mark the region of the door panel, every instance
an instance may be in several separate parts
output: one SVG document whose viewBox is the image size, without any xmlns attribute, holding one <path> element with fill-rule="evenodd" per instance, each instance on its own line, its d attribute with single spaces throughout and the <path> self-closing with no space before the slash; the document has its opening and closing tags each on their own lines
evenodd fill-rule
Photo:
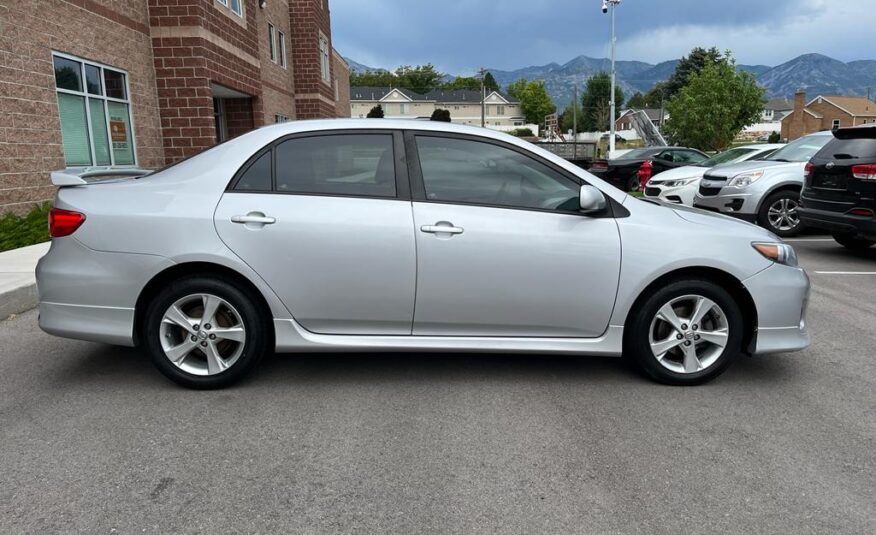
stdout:
<svg viewBox="0 0 876 535">
<path fill-rule="evenodd" d="M 215 213 L 216 228 L 223 241 L 264 279 L 282 299 L 298 322 L 309 331 L 330 334 L 364 334 L 407 335 L 411 333 L 415 286 L 416 254 L 410 201 L 398 200 L 279 194 L 225 193 Z M 267 225 L 262 217 L 276 219 Z"/>
<path fill-rule="evenodd" d="M 605 331 L 615 302 L 620 266 L 620 238 L 615 220 L 610 218 L 590 218 L 570 214 L 422 202 L 413 204 L 417 247 L 417 293 L 413 335 L 432 335 L 539 337 L 598 337 Z"/>
</svg>

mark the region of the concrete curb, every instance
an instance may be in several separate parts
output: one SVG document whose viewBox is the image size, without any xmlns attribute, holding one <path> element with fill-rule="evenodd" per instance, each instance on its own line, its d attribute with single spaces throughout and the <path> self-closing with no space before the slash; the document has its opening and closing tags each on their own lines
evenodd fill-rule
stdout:
<svg viewBox="0 0 876 535">
<path fill-rule="evenodd" d="M 0 320 L 3 320 L 14 314 L 18 314 L 27 311 L 36 307 L 38 303 L 38 296 L 36 284 L 32 284 L 24 285 L 5 292 L 0 295 Z"/>
</svg>

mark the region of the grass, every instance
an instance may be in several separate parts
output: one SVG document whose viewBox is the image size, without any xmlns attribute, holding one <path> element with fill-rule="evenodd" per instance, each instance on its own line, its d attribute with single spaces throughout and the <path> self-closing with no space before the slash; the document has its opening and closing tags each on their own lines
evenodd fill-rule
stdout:
<svg viewBox="0 0 876 535">
<path fill-rule="evenodd" d="M 35 207 L 26 216 L 18 216 L 10 213 L 0 217 L 0 252 L 44 242 L 49 240 L 47 218 L 51 206 L 48 202 Z"/>
</svg>

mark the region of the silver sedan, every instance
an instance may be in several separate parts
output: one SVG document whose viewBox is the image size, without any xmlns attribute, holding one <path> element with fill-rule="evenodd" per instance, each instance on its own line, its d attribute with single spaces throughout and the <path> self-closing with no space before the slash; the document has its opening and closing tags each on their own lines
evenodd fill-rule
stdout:
<svg viewBox="0 0 876 535">
<path fill-rule="evenodd" d="M 625 356 L 653 379 L 669 384 L 694 385 L 718 376 L 740 353 L 759 354 L 800 350 L 810 343 L 804 316 L 810 284 L 791 247 L 766 230 L 727 217 L 635 199 L 548 152 L 498 132 L 443 123 L 382 120 L 333 120 L 289 123 L 261 128 L 156 172 L 133 169 L 67 169 L 51 176 L 59 189 L 50 217 L 51 249 L 37 266 L 41 328 L 54 335 L 146 349 L 161 372 L 183 386 L 217 388 L 240 380 L 267 352 L 392 351 L 502 352 Z"/>
</svg>

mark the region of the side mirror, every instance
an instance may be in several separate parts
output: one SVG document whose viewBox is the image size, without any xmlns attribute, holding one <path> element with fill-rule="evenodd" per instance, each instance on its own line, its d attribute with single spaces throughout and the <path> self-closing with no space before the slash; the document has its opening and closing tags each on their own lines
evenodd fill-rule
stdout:
<svg viewBox="0 0 876 535">
<path fill-rule="evenodd" d="M 580 190 L 579 197 L 579 211 L 585 214 L 590 214 L 603 211 L 606 207 L 606 201 L 604 196 L 600 190 L 591 185 L 583 185 Z"/>
</svg>

